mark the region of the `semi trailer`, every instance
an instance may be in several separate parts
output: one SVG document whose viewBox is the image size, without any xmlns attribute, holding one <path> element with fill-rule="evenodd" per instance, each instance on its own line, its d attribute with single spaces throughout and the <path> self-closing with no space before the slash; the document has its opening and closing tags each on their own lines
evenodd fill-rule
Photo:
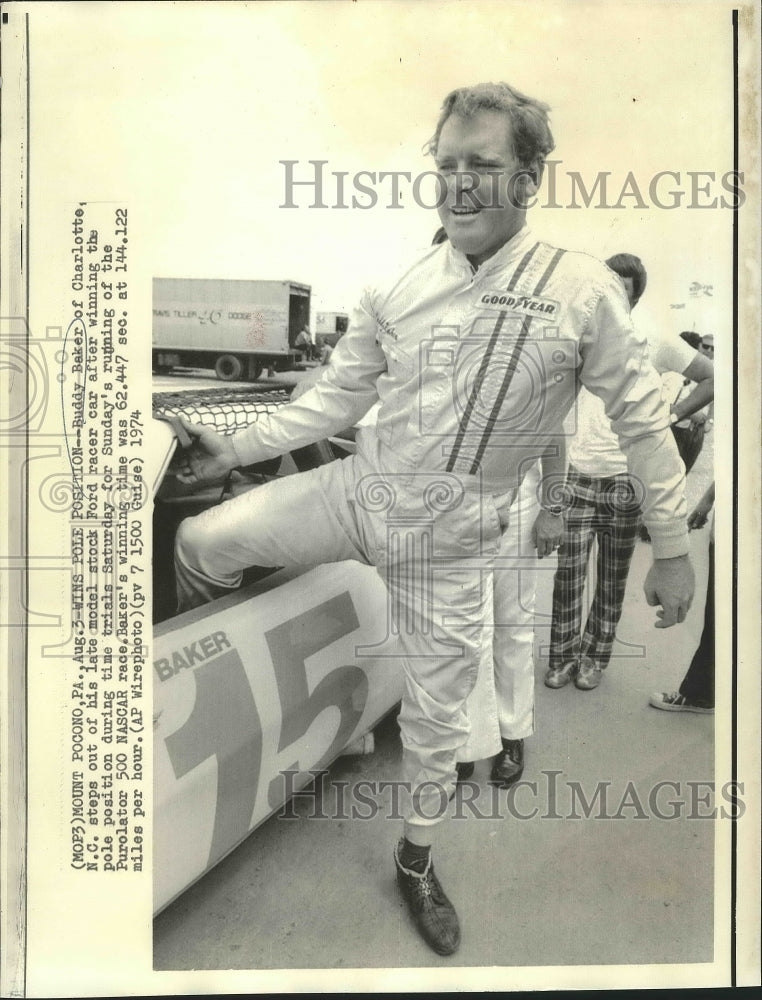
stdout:
<svg viewBox="0 0 762 1000">
<path fill-rule="evenodd" d="M 154 370 L 165 373 L 177 367 L 213 368 L 218 378 L 225 381 L 257 379 L 265 367 L 278 372 L 290 369 L 303 356 L 295 345 L 299 332 L 309 324 L 311 287 L 307 285 L 289 280 L 257 280 L 153 278 L 153 340 L 152 357 Z"/>
</svg>

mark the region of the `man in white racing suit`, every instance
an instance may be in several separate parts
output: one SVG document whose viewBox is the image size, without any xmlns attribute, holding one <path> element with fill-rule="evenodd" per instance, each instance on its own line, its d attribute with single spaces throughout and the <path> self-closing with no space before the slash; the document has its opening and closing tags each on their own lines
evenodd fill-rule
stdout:
<svg viewBox="0 0 762 1000">
<path fill-rule="evenodd" d="M 405 684 L 400 717 L 404 777 L 409 786 L 403 837 L 394 852 L 398 883 L 420 934 L 438 954 L 453 954 L 461 941 L 458 918 L 433 871 L 430 846 L 456 780 L 456 762 L 470 734 L 465 702 L 475 682 L 493 602 L 492 583 L 508 513 L 525 474 L 546 449 L 573 404 L 580 383 L 602 398 L 633 475 L 645 485 L 644 519 L 652 536 L 654 563 L 644 584 L 649 604 L 661 604 L 657 628 L 683 621 L 693 597 L 693 572 L 689 561 L 683 474 L 658 377 L 648 361 L 645 339 L 634 330 L 620 279 L 598 260 L 541 243 L 526 227 L 526 207 L 540 183 L 545 158 L 553 147 L 546 106 L 501 83 L 454 90 L 446 99 L 430 146 L 440 179 L 440 218 L 450 241 L 429 249 L 405 271 L 365 291 L 323 377 L 303 397 L 229 438 L 186 423 L 195 443 L 186 453 L 184 480 L 191 484 L 217 478 L 236 467 L 258 462 L 326 437 L 357 422 L 378 399 L 378 424 L 359 432 L 355 456 L 276 481 L 182 522 L 175 547 L 180 610 L 185 610 L 236 588 L 245 566 L 306 565 L 354 558 L 376 566 L 390 593 L 390 633 L 402 656 Z"/>
</svg>

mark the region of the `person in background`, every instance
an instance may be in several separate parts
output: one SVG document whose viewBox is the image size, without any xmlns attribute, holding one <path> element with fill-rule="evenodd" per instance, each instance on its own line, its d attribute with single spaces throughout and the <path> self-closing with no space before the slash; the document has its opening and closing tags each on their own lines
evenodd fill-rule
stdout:
<svg viewBox="0 0 762 1000">
<path fill-rule="evenodd" d="M 681 457 L 685 465 L 687 475 L 691 471 L 702 449 L 707 428 L 708 415 L 706 409 L 702 408 L 693 412 L 688 417 L 680 417 L 672 423 L 672 431 Z M 693 391 L 694 383 L 690 377 L 684 376 L 676 393 L 670 412 L 677 413 L 681 410 L 681 406 Z M 703 340 L 700 334 L 692 331 L 683 331 L 679 336 L 694 349 L 713 362 L 713 350 L 711 356 L 702 348 Z M 642 534 L 643 540 L 648 540 Z"/>
<path fill-rule="evenodd" d="M 656 709 L 673 712 L 692 712 L 702 714 L 713 714 L 715 703 L 715 647 L 714 578 L 714 516 L 712 515 L 709 548 L 709 566 L 703 628 L 699 644 L 678 691 L 674 692 L 654 692 L 649 699 L 649 704 Z M 706 525 L 715 500 L 715 486 L 713 482 L 688 518 L 689 529 L 701 529 Z"/>
<path fill-rule="evenodd" d="M 526 474 L 503 531 L 493 579 L 494 622 L 491 647 L 486 643 L 476 683 L 465 705 L 471 730 L 467 742 L 459 753 L 464 763 L 458 763 L 458 779 L 467 780 L 473 772 L 473 761 L 491 758 L 489 783 L 507 789 L 521 779 L 525 764 L 525 740 L 534 734 L 534 685 L 535 681 L 534 638 L 537 560 L 553 555 L 562 540 L 564 508 L 553 500 L 558 491 L 552 485 L 563 479 L 564 460 L 563 437 L 558 437 L 562 447 L 544 455 Z"/>
<path fill-rule="evenodd" d="M 699 349 L 709 360 L 714 361 L 714 337 L 711 333 L 702 337 L 701 346 Z M 706 412 L 707 420 L 707 428 L 710 429 L 714 422 L 714 403 L 712 402 L 708 407 Z"/>
<path fill-rule="evenodd" d="M 578 396 L 575 433 L 569 445 L 569 467 L 567 485 L 572 501 L 567 513 L 554 583 L 549 664 L 544 680 L 546 686 L 557 690 L 572 681 L 578 689 L 588 691 L 597 687 L 610 660 L 622 609 L 631 560 L 641 527 L 642 486 L 629 472 L 626 460 L 601 401 L 583 388 Z M 673 342 L 649 344 L 656 371 L 679 371 L 696 385 L 686 398 L 669 408 L 672 425 L 713 399 L 713 368 L 709 361 L 678 338 Z M 621 252 L 605 262 L 619 276 L 633 310 L 646 288 L 647 272 L 641 260 L 635 255 Z M 583 600 L 593 540 L 598 540 L 597 569 L 594 596 L 583 630 Z"/>
<path fill-rule="evenodd" d="M 701 346 L 702 340 L 701 335 L 694 331 L 682 331 L 679 336 L 695 350 L 699 350 Z"/>
<path fill-rule="evenodd" d="M 686 476 L 690 472 L 702 451 L 706 434 L 710 432 L 714 422 L 712 416 L 713 400 L 708 406 L 672 423 L 672 432 L 686 470 Z M 671 412 L 675 412 L 685 401 L 692 391 L 693 381 L 685 376 L 676 386 L 671 378 L 675 373 L 667 373 L 664 378 L 667 393 L 667 398 L 673 397 Z M 686 343 L 713 363 L 713 345 L 710 352 L 703 348 L 703 339 L 701 335 L 694 331 L 682 331 L 680 336 Z M 645 542 L 650 542 L 650 535 L 645 525 L 641 524 L 639 532 L 640 539 Z M 708 339 L 713 340 L 710 334 Z"/>
<path fill-rule="evenodd" d="M 312 350 L 312 345 L 311 334 L 308 326 L 306 324 L 295 339 L 295 347 L 302 352 L 303 360 L 308 360 L 311 358 Z"/>
</svg>

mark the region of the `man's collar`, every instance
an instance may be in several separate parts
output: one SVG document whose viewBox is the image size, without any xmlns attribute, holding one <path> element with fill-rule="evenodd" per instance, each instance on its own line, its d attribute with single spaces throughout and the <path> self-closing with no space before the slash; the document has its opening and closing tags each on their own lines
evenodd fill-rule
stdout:
<svg viewBox="0 0 762 1000">
<path fill-rule="evenodd" d="M 517 257 L 525 252 L 533 237 L 529 226 L 525 223 L 520 230 L 489 258 L 475 270 L 467 256 L 448 243 L 448 248 L 451 261 L 460 270 L 479 275 L 492 273 L 508 265 Z"/>
</svg>

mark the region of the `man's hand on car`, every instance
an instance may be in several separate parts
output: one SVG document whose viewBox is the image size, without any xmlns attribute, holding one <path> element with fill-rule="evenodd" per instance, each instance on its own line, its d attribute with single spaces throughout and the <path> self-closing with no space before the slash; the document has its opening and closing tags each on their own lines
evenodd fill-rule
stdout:
<svg viewBox="0 0 762 1000">
<path fill-rule="evenodd" d="M 191 439 L 191 445 L 184 449 L 180 457 L 180 464 L 176 479 L 185 485 L 194 486 L 212 482 L 224 477 L 239 464 L 238 459 L 229 437 L 220 435 L 210 428 L 194 424 L 179 415 L 179 420 Z"/>
</svg>

